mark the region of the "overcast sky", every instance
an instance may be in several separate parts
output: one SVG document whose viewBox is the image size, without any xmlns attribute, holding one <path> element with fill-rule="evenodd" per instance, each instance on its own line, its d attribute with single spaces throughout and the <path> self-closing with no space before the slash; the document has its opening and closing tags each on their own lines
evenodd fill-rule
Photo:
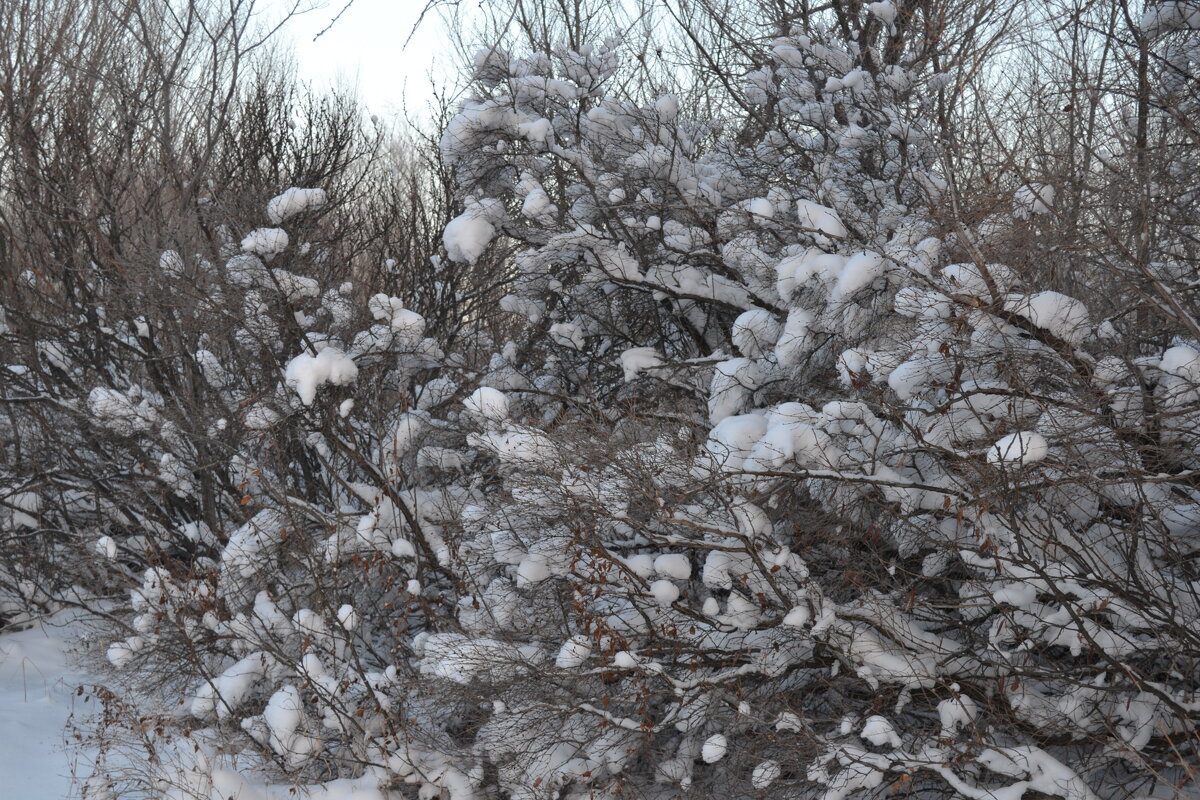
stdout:
<svg viewBox="0 0 1200 800">
<path fill-rule="evenodd" d="M 314 83 L 315 89 L 327 88 L 336 84 L 357 84 L 361 97 L 371 112 L 386 115 L 399 112 L 406 101 L 410 114 L 422 114 L 431 94 L 430 74 L 440 79 L 450 73 L 452 55 L 442 20 L 437 13 L 428 14 L 417 32 L 405 46 L 425 0 L 355 0 L 333 27 L 314 41 L 315 37 L 345 5 L 345 0 L 324 0 L 324 5 L 295 18 L 284 28 L 284 35 L 294 47 L 301 77 Z M 288 0 L 271 0 L 271 8 L 289 8 Z"/>
</svg>

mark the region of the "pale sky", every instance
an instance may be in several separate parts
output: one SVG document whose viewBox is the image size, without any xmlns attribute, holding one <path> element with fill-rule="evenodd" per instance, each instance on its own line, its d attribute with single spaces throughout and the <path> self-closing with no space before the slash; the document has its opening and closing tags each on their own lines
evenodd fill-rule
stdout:
<svg viewBox="0 0 1200 800">
<path fill-rule="evenodd" d="M 454 58 L 442 19 L 436 11 L 428 14 L 411 40 L 405 43 L 425 4 L 424 0 L 355 0 L 331 29 L 314 41 L 315 37 L 345 5 L 345 0 L 316 0 L 317 8 L 292 19 L 281 33 L 293 46 L 301 78 L 312 82 L 317 90 L 337 85 L 356 84 L 362 99 L 370 112 L 386 116 L 400 112 L 406 101 L 410 117 L 422 116 L 431 94 L 430 74 L 441 83 L 454 71 Z M 260 7 L 278 12 L 291 6 L 288 0 L 269 0 Z"/>
</svg>

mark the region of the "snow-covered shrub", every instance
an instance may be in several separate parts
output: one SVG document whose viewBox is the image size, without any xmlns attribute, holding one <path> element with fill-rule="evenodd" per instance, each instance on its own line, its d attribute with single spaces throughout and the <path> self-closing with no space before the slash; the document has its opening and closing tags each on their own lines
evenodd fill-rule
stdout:
<svg viewBox="0 0 1200 800">
<path fill-rule="evenodd" d="M 679 796 L 683 792 L 839 798 L 900 790 L 926 796 L 1099 798 L 1147 794 L 1187 780 L 1200 701 L 1197 572 L 1200 499 L 1195 483 L 1200 347 L 1194 289 L 1140 310 L 1164 336 L 1097 315 L 1092 302 L 990 258 L 989 236 L 1054 222 L 1058 199 L 1031 189 L 1005 216 L 974 223 L 956 213 L 938 107 L 947 84 L 913 23 L 935 24 L 930 7 L 880 1 L 828 28 L 819 16 L 798 18 L 740 78 L 730 120 L 690 113 L 673 94 L 632 92 L 620 79 L 628 51 L 622 39 L 528 53 L 491 48 L 476 58 L 476 89 L 442 134 L 441 157 L 456 170 L 461 211 L 442 232 L 448 271 L 512 248 L 497 309 L 512 318 L 507 341 L 470 313 L 451 337 L 397 297 L 321 283 L 278 198 L 246 228 L 278 221 L 288 236 L 252 237 L 223 264 L 234 342 L 195 350 L 195 378 L 230 411 L 210 438 L 239 435 L 219 459 L 245 505 L 210 526 L 193 469 L 205 455 L 154 450 L 149 430 L 167 438 L 163 393 L 101 386 L 88 410 L 109 433 L 144 445 L 167 502 L 193 501 L 178 514 L 181 547 L 132 571 L 127 629 L 108 642 L 107 659 L 126 677 L 154 676 L 178 718 L 164 729 L 158 780 L 182 797 L 254 791 L 250 770 L 334 791 L 332 774 L 375 793 L 411 783 L 422 798 Z M 48 338 L 30 351 L 70 373 L 69 347 Z M 1182 274 L 1192 251 L 1176 243 L 1154 269 Z M 109 560 L 131 546 L 110 536 L 91 551 Z M 271 370 L 242 370 L 236 352 L 254 352 Z M 22 493 L 17 525 L 40 512 Z"/>
<path fill-rule="evenodd" d="M 429 692 L 484 686 L 492 708 L 467 732 L 417 718 L 406 729 L 431 739 L 448 734 L 471 766 L 497 765 L 500 791 L 523 798 L 674 786 L 708 793 L 736 786 L 837 797 L 890 784 L 972 796 L 1031 790 L 1072 799 L 1117 794 L 1158 772 L 1184 779 L 1187 758 L 1174 749 L 1191 732 L 1197 702 L 1194 450 L 1184 431 L 1198 407 L 1186 352 L 1142 342 L 1138 359 L 1122 359 L 1130 343 L 1081 301 L 986 258 L 986 234 L 1053 210 L 1047 186 L 1019 196 L 1024 206 L 980 229 L 942 222 L 944 182 L 931 102 L 946 81 L 893 52 L 891 64 L 813 26 L 776 40 L 745 101 L 770 106 L 772 126 L 750 138 L 679 111 L 672 99 L 605 92 L 622 59 L 622 42 L 488 62 L 490 90 L 467 102 L 441 141 L 473 211 L 446 234 L 451 258 L 473 258 L 500 235 L 520 243 L 509 309 L 530 323 L 494 357 L 483 384 L 506 393 L 503 414 L 473 414 L 468 444 L 494 463 L 464 505 L 445 560 L 459 565 L 458 629 L 415 652 Z M 895 9 L 874 3 L 874 17 L 892 25 Z"/>
<path fill-rule="evenodd" d="M 256 45 L 273 11 L 254 14 L 250 4 L 222 7 L 188 0 L 176 8 L 136 0 L 119 8 L 103 0 L 34 0 L 0 10 L 0 48 L 11 55 L 0 112 L 0 235 L 4 251 L 0 273 L 0 606 L 4 621 L 59 600 L 124 594 L 123 583 L 144 568 L 166 562 L 185 565 L 212 554 L 195 534 L 198 525 L 219 539 L 254 515 L 255 504 L 240 505 L 260 470 L 256 447 L 286 465 L 305 458 L 304 434 L 294 438 L 279 400 L 299 397 L 280 379 L 294 356 L 304 354 L 330 367 L 334 352 L 321 353 L 337 337 L 361 332 L 377 344 L 376 361 L 415 334 L 412 329 L 367 333 L 368 297 L 381 292 L 453 339 L 466 315 L 483 319 L 503 291 L 476 283 L 474 269 L 494 280 L 490 258 L 469 269 L 430 264 L 450 210 L 440 169 L 412 146 L 413 135 L 369 120 L 349 95 L 317 95 L 301 86 L 283 63 Z M 317 395 L 344 389 L 347 371 L 313 372 L 299 360 L 293 370 Z M 325 493 L 311 468 L 293 489 L 311 501 Z M 360 393 L 358 418 L 375 413 L 371 393 Z M 391 392 L 370 379 L 371 391 Z"/>
</svg>

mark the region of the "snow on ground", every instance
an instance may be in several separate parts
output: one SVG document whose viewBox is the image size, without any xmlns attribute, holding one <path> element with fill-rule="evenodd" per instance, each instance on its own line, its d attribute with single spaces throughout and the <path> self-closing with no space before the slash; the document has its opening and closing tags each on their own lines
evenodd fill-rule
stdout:
<svg viewBox="0 0 1200 800">
<path fill-rule="evenodd" d="M 25 800 L 61 800 L 72 796 L 72 776 L 78 755 L 66 750 L 64 728 L 73 709 L 82 717 L 92 710 L 74 695 L 76 686 L 92 681 L 93 677 L 73 665 L 68 657 L 69 641 L 77 639 L 72 630 L 80 625 L 70 616 L 59 614 L 46 622 L 22 631 L 0 634 L 0 796 Z M 81 762 L 80 771 L 87 775 L 88 765 Z"/>
</svg>

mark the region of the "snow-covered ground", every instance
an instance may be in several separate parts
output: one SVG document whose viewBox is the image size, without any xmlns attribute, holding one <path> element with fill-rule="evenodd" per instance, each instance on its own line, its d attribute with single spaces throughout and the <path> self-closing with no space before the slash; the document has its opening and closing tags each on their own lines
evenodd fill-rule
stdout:
<svg viewBox="0 0 1200 800">
<path fill-rule="evenodd" d="M 79 623 L 61 614 L 48 621 L 25 630 L 0 635 L 0 796 L 25 800 L 60 800 L 78 795 L 72 788 L 76 762 L 80 758 L 66 747 L 65 726 L 73 710 L 80 716 L 90 713 L 92 707 L 74 694 L 76 687 L 92 680 L 91 676 L 73 665 L 68 653 L 70 643 L 78 633 Z M 78 765 L 84 776 L 89 772 L 85 760 Z"/>
<path fill-rule="evenodd" d="M 84 702 L 89 693 L 76 694 L 77 687 L 97 683 L 97 676 L 78 666 L 71 655 L 73 646 L 87 637 L 87 628 L 76 612 L 64 612 L 25 630 L 0 634 L 0 800 L 80 800 L 80 787 L 93 770 L 88 750 L 69 746 L 67 726 L 69 721 L 88 731 L 88 717 L 96 711 L 96 701 Z M 188 763 L 177 763 L 188 779 L 182 782 L 202 796 L 237 797 L 243 800 L 350 800 L 383 800 L 387 795 L 376 787 L 381 777 L 369 774 L 359 779 L 339 779 L 317 786 L 264 785 L 225 761 L 215 762 L 202 773 L 188 772 Z"/>
</svg>

